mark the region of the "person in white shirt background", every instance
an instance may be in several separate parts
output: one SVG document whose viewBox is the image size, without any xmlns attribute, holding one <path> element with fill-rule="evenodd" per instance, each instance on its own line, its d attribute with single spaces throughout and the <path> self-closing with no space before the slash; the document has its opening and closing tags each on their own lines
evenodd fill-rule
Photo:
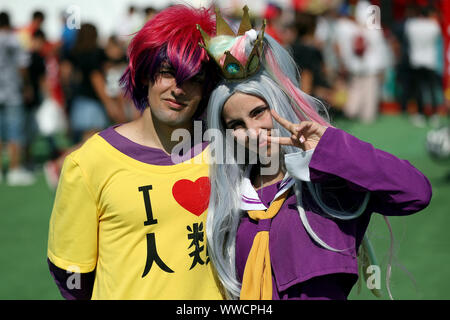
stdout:
<svg viewBox="0 0 450 320">
<path fill-rule="evenodd" d="M 367 124 L 375 122 L 377 116 L 383 75 L 390 62 L 387 46 L 381 28 L 368 28 L 367 22 L 370 3 L 366 0 L 357 2 L 354 19 L 346 10 L 341 10 L 341 15 L 336 24 L 336 42 L 341 68 L 344 68 L 349 77 L 348 99 L 344 109 L 344 114 L 351 119 L 357 119 Z"/>
<path fill-rule="evenodd" d="M 411 91 L 417 104 L 417 114 L 413 115 L 411 119 L 413 124 L 419 127 L 424 127 L 426 123 L 426 117 L 430 117 L 431 124 L 435 123 L 439 117 L 436 114 L 438 103 L 438 93 L 441 88 L 441 81 L 438 74 L 440 67 L 439 46 L 439 42 L 442 38 L 441 29 L 432 9 L 427 7 L 422 8 L 416 8 L 415 15 L 407 20 L 405 24 L 405 32 L 409 47 L 409 60 L 411 67 L 412 86 Z M 425 104 L 431 106 L 431 114 L 425 114 L 424 109 Z"/>
</svg>

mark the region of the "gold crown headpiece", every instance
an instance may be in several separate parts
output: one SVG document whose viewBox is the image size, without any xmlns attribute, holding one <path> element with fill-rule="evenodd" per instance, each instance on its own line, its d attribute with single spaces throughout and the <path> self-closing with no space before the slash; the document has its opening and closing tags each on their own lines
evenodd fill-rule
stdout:
<svg viewBox="0 0 450 320">
<path fill-rule="evenodd" d="M 229 50 L 224 51 L 225 59 L 222 67 L 219 61 L 223 56 L 218 57 L 211 53 L 210 48 L 210 44 L 215 37 L 224 36 L 230 36 L 235 38 L 243 35 L 252 28 L 247 5 L 245 5 L 243 9 L 243 17 L 237 34 L 234 33 L 231 28 L 223 18 L 218 8 L 216 8 L 216 36 L 212 37 L 202 30 L 202 28 L 197 23 L 197 29 L 200 31 L 205 44 L 199 43 L 200 46 L 205 49 L 211 58 L 216 62 L 220 69 L 224 78 L 230 80 L 244 79 L 252 75 L 258 71 L 260 67 L 261 60 L 263 49 L 263 39 L 266 22 L 264 19 L 262 27 L 255 41 L 254 45 L 245 65 L 244 67 L 240 61 L 231 54 Z"/>
</svg>

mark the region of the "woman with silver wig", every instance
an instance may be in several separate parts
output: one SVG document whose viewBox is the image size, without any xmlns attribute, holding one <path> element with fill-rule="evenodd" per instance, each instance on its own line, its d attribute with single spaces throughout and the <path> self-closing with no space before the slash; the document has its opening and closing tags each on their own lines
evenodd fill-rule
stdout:
<svg viewBox="0 0 450 320">
<path fill-rule="evenodd" d="M 317 100 L 299 90 L 298 70 L 288 52 L 269 36 L 251 29 L 246 8 L 244 18 L 237 35 L 232 32 L 221 16 L 217 14 L 217 37 L 205 39 L 205 47 L 219 65 L 223 79 L 212 93 L 207 109 L 208 128 L 219 133 L 211 143 L 211 161 L 210 170 L 211 192 L 206 229 L 209 254 L 229 299 L 345 299 L 358 278 L 358 267 L 367 275 L 367 266 L 377 262 L 365 233 L 372 213 L 377 212 L 385 216 L 410 214 L 424 209 L 431 199 L 431 187 L 426 177 L 406 161 L 378 149 L 331 125 L 326 108 Z M 380 288 L 373 287 L 374 294 L 380 295 Z"/>
</svg>

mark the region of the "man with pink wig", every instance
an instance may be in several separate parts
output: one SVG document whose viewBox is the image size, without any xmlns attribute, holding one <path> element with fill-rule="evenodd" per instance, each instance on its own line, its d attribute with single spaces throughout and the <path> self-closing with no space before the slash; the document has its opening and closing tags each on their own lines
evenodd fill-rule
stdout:
<svg viewBox="0 0 450 320">
<path fill-rule="evenodd" d="M 51 273 L 65 299 L 222 299 L 207 252 L 205 228 L 210 186 L 207 163 L 203 161 L 206 145 L 202 143 L 195 148 L 193 141 L 182 156 L 183 162 L 172 161 L 171 155 L 178 142 L 171 139 L 175 130 L 184 129 L 193 134 L 194 120 L 201 117 L 214 82 L 212 68 L 206 51 L 197 44 L 203 41 L 196 25 L 200 25 L 205 32 L 212 35 L 215 29 L 214 13 L 209 9 L 195 9 L 180 4 L 165 9 L 145 24 L 132 40 L 128 48 L 129 64 L 120 82 L 142 116 L 131 122 L 111 127 L 93 136 L 81 147 L 66 158 L 57 191 L 50 224 L 48 246 L 48 261 Z"/>
</svg>

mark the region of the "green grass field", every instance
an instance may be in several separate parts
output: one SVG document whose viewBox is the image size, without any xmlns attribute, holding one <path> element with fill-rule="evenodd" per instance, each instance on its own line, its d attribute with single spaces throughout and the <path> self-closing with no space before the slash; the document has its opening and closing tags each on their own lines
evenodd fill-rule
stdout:
<svg viewBox="0 0 450 320">
<path fill-rule="evenodd" d="M 450 233 L 447 229 L 450 225 L 450 180 L 446 178 L 450 170 L 450 163 L 440 164 L 432 161 L 426 153 L 424 146 L 427 129 L 418 129 L 411 126 L 406 118 L 399 116 L 382 116 L 375 124 L 366 126 L 341 119 L 336 121 L 337 126 L 362 139 L 401 158 L 408 160 L 428 177 L 433 187 L 433 197 L 429 207 L 417 214 L 406 217 L 394 217 L 390 219 L 394 232 L 396 258 L 394 262 L 391 283 L 391 290 L 395 299 L 450 299 L 450 248 Z M 42 170 L 37 175 L 37 183 L 30 187 L 7 187 L 4 182 L 0 185 L 0 299 L 62 299 L 48 271 L 46 260 L 46 253 L 48 224 L 52 207 L 54 193 L 48 189 Z M 370 226 L 370 232 L 377 256 L 382 265 L 382 283 L 383 299 L 387 299 L 386 287 L 384 282 L 389 244 L 389 232 L 381 216 L 373 215 Z M 363 284 L 361 292 L 358 296 L 356 285 L 349 299 L 376 299 Z M 40 160 L 44 159 L 41 152 Z"/>
</svg>

